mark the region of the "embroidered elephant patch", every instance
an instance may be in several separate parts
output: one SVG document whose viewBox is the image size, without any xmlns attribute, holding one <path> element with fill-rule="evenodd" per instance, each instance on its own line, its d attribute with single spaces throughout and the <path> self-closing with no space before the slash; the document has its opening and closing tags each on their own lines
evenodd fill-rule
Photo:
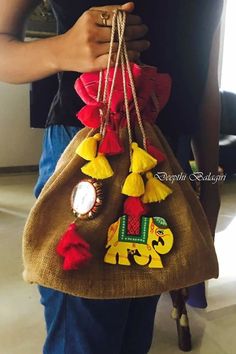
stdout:
<svg viewBox="0 0 236 354">
<path fill-rule="evenodd" d="M 133 259 L 136 264 L 144 266 L 147 265 L 151 268 L 163 268 L 163 266 L 160 255 L 167 254 L 172 249 L 174 237 L 164 218 L 158 217 L 151 217 L 143 216 L 140 218 L 136 218 L 125 215 L 123 215 L 114 223 L 109 227 L 106 248 L 107 250 L 104 259 L 104 263 L 125 265 L 130 266 Z"/>
</svg>

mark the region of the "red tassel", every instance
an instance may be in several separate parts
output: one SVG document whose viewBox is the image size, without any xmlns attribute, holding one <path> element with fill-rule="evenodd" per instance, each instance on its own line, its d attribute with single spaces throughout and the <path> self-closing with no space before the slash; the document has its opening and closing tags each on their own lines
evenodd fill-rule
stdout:
<svg viewBox="0 0 236 354">
<path fill-rule="evenodd" d="M 77 228 L 75 222 L 69 225 L 67 231 L 63 235 L 56 248 L 57 253 L 64 258 L 63 269 L 66 270 L 78 270 L 79 266 L 85 264 L 90 260 L 92 256 L 90 252 L 90 247 L 88 243 L 77 233 Z"/>
<path fill-rule="evenodd" d="M 78 253 L 78 249 L 74 247 L 72 247 L 67 253 L 67 254 L 64 259 L 63 268 L 63 270 L 78 270 L 80 266 L 86 264 L 91 257 L 91 254 L 85 249 L 80 249 Z"/>
<path fill-rule="evenodd" d="M 95 106 L 89 105 L 84 106 L 77 114 L 76 117 L 86 126 L 90 128 L 97 128 L 99 127 L 101 122 L 100 113 L 101 105 L 99 104 Z"/>
<path fill-rule="evenodd" d="M 146 204 L 142 203 L 141 199 L 138 197 L 128 197 L 125 202 L 124 205 L 124 213 L 129 216 L 137 217 L 141 217 L 142 215 L 146 215 L 148 212 L 148 208 Z"/>
<path fill-rule="evenodd" d="M 158 163 L 160 163 L 166 160 L 166 157 L 159 149 L 152 145 L 148 143 L 147 144 L 147 152 L 151 155 L 156 159 Z"/>
<path fill-rule="evenodd" d="M 111 126 L 107 126 L 104 138 L 102 140 L 99 146 L 99 152 L 104 154 L 113 155 L 119 154 L 123 152 L 125 150 L 124 149 L 121 145 L 120 140 L 119 142 L 119 137 L 117 133 Z"/>
</svg>

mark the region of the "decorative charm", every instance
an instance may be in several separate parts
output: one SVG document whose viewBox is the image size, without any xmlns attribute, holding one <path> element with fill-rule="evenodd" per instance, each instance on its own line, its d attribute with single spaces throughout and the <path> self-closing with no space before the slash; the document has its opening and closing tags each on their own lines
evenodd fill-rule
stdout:
<svg viewBox="0 0 236 354">
<path fill-rule="evenodd" d="M 81 219 L 90 219 L 94 218 L 102 204 L 103 195 L 102 190 L 102 183 L 94 179 L 84 179 L 78 183 L 75 187 L 72 192 L 71 199 L 71 204 L 73 212 L 75 216 Z"/>
<path fill-rule="evenodd" d="M 107 251 L 103 261 L 106 263 L 130 266 L 132 260 L 137 264 L 142 266 L 146 265 L 150 268 L 164 268 L 159 254 L 167 254 L 172 249 L 173 243 L 173 235 L 164 218 L 158 217 L 148 217 L 142 216 L 138 234 L 136 233 L 137 227 L 135 227 L 135 231 L 132 235 L 128 232 L 129 228 L 129 216 L 124 215 L 109 227 L 106 247 Z"/>
</svg>

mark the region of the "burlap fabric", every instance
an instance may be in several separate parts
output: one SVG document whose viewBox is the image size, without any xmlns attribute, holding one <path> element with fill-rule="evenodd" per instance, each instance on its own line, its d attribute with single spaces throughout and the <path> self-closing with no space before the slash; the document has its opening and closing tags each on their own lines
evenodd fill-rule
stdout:
<svg viewBox="0 0 236 354">
<path fill-rule="evenodd" d="M 112 265 L 103 262 L 108 227 L 123 214 L 123 203 L 125 196 L 121 194 L 121 187 L 128 173 L 130 164 L 127 132 L 124 127 L 120 132 L 122 141 L 125 147 L 125 153 L 108 158 L 114 171 L 113 177 L 103 181 L 104 187 L 104 203 L 100 212 L 93 220 L 79 221 L 78 225 L 79 231 L 91 246 L 93 258 L 89 264 L 75 271 L 64 271 L 61 267 L 62 260 L 57 254 L 55 249 L 59 240 L 73 219 L 70 203 L 72 189 L 84 176 L 80 169 L 85 164 L 85 160 L 75 154 L 75 150 L 80 142 L 86 137 L 94 135 L 96 131 L 83 128 L 73 139 L 59 160 L 56 170 L 45 186 L 30 213 L 24 229 L 23 242 L 24 280 L 35 283 L 67 293 L 81 297 L 102 299 L 136 297 L 150 296 L 174 289 L 182 288 L 218 276 L 218 265 L 211 234 L 204 212 L 188 180 L 168 184 L 174 192 L 163 202 L 150 204 L 151 208 L 149 215 L 160 216 L 165 218 L 174 235 L 174 245 L 170 253 L 162 257 L 164 269 L 151 269 L 146 266 L 134 265 L 130 266 Z M 167 155 L 167 160 L 158 166 L 154 171 L 163 171 L 170 175 L 175 175 L 183 172 L 166 141 L 157 127 L 145 122 L 145 129 L 149 141 Z M 136 128 L 136 140 L 141 146 L 142 138 L 138 128 Z"/>
</svg>

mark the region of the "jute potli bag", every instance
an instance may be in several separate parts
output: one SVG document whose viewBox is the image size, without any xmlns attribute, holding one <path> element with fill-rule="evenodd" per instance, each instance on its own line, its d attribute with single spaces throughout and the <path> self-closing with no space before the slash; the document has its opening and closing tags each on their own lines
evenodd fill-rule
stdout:
<svg viewBox="0 0 236 354">
<path fill-rule="evenodd" d="M 78 118 L 87 126 L 77 133 L 62 155 L 53 174 L 46 184 L 30 213 L 24 229 L 23 242 L 24 278 L 27 282 L 35 283 L 80 297 L 103 299 L 151 296 L 162 292 L 185 287 L 218 276 L 218 265 L 211 234 L 204 212 L 188 180 L 176 181 L 172 184 L 160 181 L 156 174 L 161 171 L 169 175 L 179 175 L 183 172 L 161 132 L 154 123 L 157 115 L 167 102 L 170 92 L 171 81 L 169 75 L 157 73 L 156 68 L 129 63 L 124 35 L 126 16 L 123 11 L 115 11 L 113 19 L 110 50 L 107 69 L 102 72 L 82 74 L 75 83 L 75 89 L 87 105 L 78 114 Z M 111 69 L 111 57 L 115 34 L 119 43 L 115 66 Z"/>
</svg>

